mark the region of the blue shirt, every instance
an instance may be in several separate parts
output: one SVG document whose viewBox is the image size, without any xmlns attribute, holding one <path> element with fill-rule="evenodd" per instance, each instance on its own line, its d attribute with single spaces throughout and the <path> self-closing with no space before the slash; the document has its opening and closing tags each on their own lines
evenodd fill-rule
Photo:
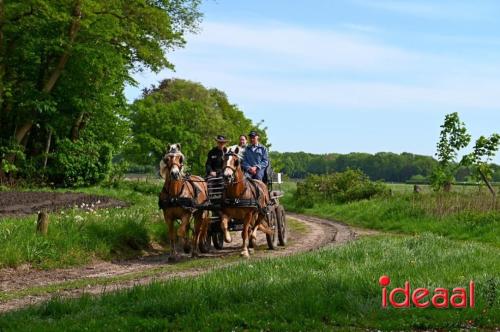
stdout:
<svg viewBox="0 0 500 332">
<path fill-rule="evenodd" d="M 242 163 L 242 167 L 245 172 L 251 167 L 255 166 L 259 169 L 264 169 L 269 165 L 268 156 L 268 152 L 266 148 L 260 144 L 255 145 L 249 145 L 246 147 Z"/>
</svg>

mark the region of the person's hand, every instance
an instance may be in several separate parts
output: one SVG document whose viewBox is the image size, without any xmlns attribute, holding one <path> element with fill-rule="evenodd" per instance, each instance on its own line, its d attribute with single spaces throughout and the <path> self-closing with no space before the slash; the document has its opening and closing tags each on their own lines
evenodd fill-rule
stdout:
<svg viewBox="0 0 500 332">
<path fill-rule="evenodd" d="M 253 166 L 255 167 L 250 167 L 249 170 L 250 174 L 255 175 L 257 172 L 257 167 Z"/>
<path fill-rule="evenodd" d="M 208 174 L 211 176 L 216 176 L 216 172 L 213 171 Z"/>
</svg>

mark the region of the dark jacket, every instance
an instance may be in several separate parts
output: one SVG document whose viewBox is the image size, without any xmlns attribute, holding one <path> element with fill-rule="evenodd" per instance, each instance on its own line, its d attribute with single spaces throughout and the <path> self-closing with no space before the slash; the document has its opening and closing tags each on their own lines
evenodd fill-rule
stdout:
<svg viewBox="0 0 500 332">
<path fill-rule="evenodd" d="M 207 159 L 205 166 L 206 170 L 206 175 L 208 176 L 210 172 L 214 172 L 218 173 L 218 174 L 222 172 L 223 160 L 223 158 L 224 152 L 217 147 L 215 147 L 209 151 Z"/>
</svg>

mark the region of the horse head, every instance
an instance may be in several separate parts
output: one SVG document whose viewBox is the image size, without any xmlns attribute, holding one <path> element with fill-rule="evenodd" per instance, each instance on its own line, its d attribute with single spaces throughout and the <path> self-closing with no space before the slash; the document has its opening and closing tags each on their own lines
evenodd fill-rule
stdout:
<svg viewBox="0 0 500 332">
<path fill-rule="evenodd" d="M 223 174 L 224 180 L 229 183 L 233 183 L 236 179 L 236 173 L 240 166 L 240 158 L 238 154 L 239 152 L 239 147 L 231 147 L 228 149 L 224 147 Z"/>
<path fill-rule="evenodd" d="M 172 179 L 177 180 L 181 179 L 183 175 L 184 157 L 180 149 L 180 144 L 172 144 L 167 148 L 167 152 L 164 156 L 160 163 L 160 174 L 165 180 L 168 176 Z"/>
</svg>

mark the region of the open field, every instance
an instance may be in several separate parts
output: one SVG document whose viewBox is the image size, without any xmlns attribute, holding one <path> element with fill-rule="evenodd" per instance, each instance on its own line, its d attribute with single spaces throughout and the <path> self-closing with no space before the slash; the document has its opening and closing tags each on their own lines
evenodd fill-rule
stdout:
<svg viewBox="0 0 500 332">
<path fill-rule="evenodd" d="M 294 204 L 293 195 L 296 187 L 294 183 L 286 183 L 287 195 L 284 200 L 289 210 L 317 216 L 334 220 L 341 220 L 349 225 L 405 234 L 416 234 L 428 232 L 460 240 L 473 240 L 490 244 L 494 246 L 500 246 L 500 200 L 493 202 L 490 194 L 486 192 L 478 193 L 469 192 L 469 189 L 456 188 L 457 191 L 447 194 L 422 193 L 417 195 L 400 191 L 389 197 L 381 197 L 344 204 L 337 204 L 325 202 L 318 202 L 311 208 L 303 208 Z M 411 185 L 400 185 L 405 188 Z"/>
</svg>

